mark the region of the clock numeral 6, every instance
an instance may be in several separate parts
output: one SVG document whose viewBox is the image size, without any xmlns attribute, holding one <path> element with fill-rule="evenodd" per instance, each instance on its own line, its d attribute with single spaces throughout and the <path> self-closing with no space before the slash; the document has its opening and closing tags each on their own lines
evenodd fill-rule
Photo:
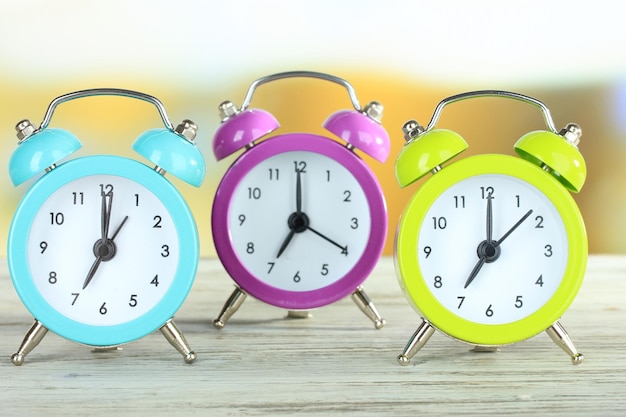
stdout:
<svg viewBox="0 0 626 417">
<path fill-rule="evenodd" d="M 293 281 L 297 283 L 299 283 L 301 280 L 301 276 L 299 275 L 299 271 L 297 271 L 293 278 Z"/>
<path fill-rule="evenodd" d="M 99 313 L 102 315 L 106 315 L 108 311 L 108 309 L 106 307 L 106 302 L 104 302 L 101 307 L 100 306 Z"/>
<path fill-rule="evenodd" d="M 492 317 L 494 314 L 494 312 L 492 308 L 493 306 L 490 304 L 487 309 L 486 308 L 485 315 L 488 317 Z"/>
</svg>

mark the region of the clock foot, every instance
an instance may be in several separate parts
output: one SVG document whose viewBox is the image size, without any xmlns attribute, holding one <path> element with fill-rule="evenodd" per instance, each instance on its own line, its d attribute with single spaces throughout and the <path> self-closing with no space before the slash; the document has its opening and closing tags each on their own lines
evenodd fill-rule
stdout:
<svg viewBox="0 0 626 417">
<path fill-rule="evenodd" d="M 398 364 L 405 366 L 409 364 L 411 359 L 427 342 L 434 332 L 435 328 L 426 320 L 422 318 L 422 322 L 412 336 L 401 354 L 397 358 Z"/>
<path fill-rule="evenodd" d="M 184 336 L 175 324 L 171 318 L 159 329 L 168 341 L 178 352 L 182 354 L 186 363 L 190 364 L 194 362 L 196 358 L 195 352 L 191 351 L 189 346 Z"/>
<path fill-rule="evenodd" d="M 500 351 L 499 346 L 476 345 L 471 351 L 481 353 L 489 353 L 498 352 Z"/>
<path fill-rule="evenodd" d="M 247 296 L 245 292 L 238 287 L 236 287 L 227 300 L 224 305 L 218 317 L 214 321 L 213 319 L 213 324 L 216 328 L 221 329 L 224 327 L 227 321 L 239 308 L 244 301 Z"/>
<path fill-rule="evenodd" d="M 307 310 L 288 310 L 287 315 L 286 317 L 290 319 L 304 319 L 312 317 L 312 314 Z"/>
<path fill-rule="evenodd" d="M 360 308 L 363 312 L 374 324 L 376 329 L 381 329 L 386 323 L 385 319 L 381 316 L 374 304 L 369 297 L 365 292 L 362 287 L 358 287 L 352 294 L 351 296 L 356 305 Z"/>
<path fill-rule="evenodd" d="M 17 352 L 11 356 L 11 361 L 14 365 L 19 366 L 23 364 L 26 355 L 32 351 L 41 341 L 48 331 L 37 319 L 29 329 L 26 334 Z"/>
<path fill-rule="evenodd" d="M 573 343 L 570 337 L 564 328 L 557 320 L 553 325 L 546 330 L 546 332 L 557 345 L 570 356 L 573 365 L 577 365 L 581 363 L 584 359 L 583 354 L 578 352 Z"/>
</svg>

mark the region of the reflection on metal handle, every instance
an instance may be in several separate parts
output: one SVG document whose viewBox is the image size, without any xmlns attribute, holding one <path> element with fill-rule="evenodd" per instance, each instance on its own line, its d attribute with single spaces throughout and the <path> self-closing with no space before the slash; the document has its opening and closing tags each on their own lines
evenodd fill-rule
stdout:
<svg viewBox="0 0 626 417">
<path fill-rule="evenodd" d="M 82 90 L 66 94 L 58 97 L 53 100 L 48 107 L 43 120 L 38 130 L 43 130 L 49 125 L 54 111 L 59 104 L 79 98 L 94 96 L 119 96 L 133 98 L 149 102 L 155 105 L 165 125 L 170 131 L 174 131 L 174 127 L 168 117 L 162 103 L 155 97 L 139 92 L 125 89 L 107 88 L 98 88 L 92 89 Z"/>
<path fill-rule="evenodd" d="M 482 90 L 463 93 L 449 97 L 443 100 L 438 104 L 428 125 L 425 130 L 428 131 L 434 128 L 445 106 L 449 104 L 471 98 L 482 97 L 500 97 L 511 98 L 531 104 L 537 107 L 542 111 L 546 125 L 553 133 L 558 133 L 551 116 L 550 111 L 546 105 L 540 101 L 534 98 L 528 96 L 513 92 L 498 90 Z"/>
<path fill-rule="evenodd" d="M 247 92 L 241 107 L 241 110 L 245 110 L 249 105 L 255 90 L 259 86 L 266 83 L 280 79 L 301 77 L 304 78 L 316 78 L 336 83 L 346 88 L 353 106 L 358 111 L 362 111 L 355 92 L 352 86 L 345 80 L 328 74 L 309 71 L 292 71 L 288 72 L 277 73 L 258 79 L 251 84 Z"/>
</svg>

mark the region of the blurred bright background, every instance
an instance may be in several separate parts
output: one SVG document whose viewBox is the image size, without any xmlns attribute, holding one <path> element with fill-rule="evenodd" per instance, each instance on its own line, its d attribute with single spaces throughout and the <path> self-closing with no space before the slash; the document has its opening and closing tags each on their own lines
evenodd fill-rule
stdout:
<svg viewBox="0 0 626 417">
<path fill-rule="evenodd" d="M 212 135 L 220 121 L 216 106 L 227 98 L 240 105 L 251 81 L 272 73 L 293 70 L 310 70 L 334 74 L 351 82 L 362 105 L 374 99 L 385 105 L 383 123 L 392 138 L 391 156 L 384 165 L 364 155 L 381 182 L 388 200 L 390 231 L 385 252 L 391 255 L 396 221 L 419 183 L 400 190 L 393 175 L 395 158 L 404 143 L 401 128 L 405 120 L 416 119 L 426 126 L 438 101 L 450 95 L 477 89 L 511 90 L 538 98 L 549 107 L 558 129 L 573 121 L 584 129 L 580 148 L 588 164 L 587 182 L 576 198 L 586 221 L 591 253 L 626 253 L 626 184 L 626 165 L 622 160 L 626 154 L 626 51 L 625 6 L 615 1 L 538 0 L 526 1 L 391 1 L 351 0 L 214 2 L 149 0 L 69 1 L 0 1 L 0 193 L 0 253 L 6 254 L 6 238 L 13 212 L 31 182 L 14 188 L 7 175 L 8 160 L 17 143 L 14 125 L 27 117 L 38 127 L 52 98 L 79 89 L 106 87 L 134 89 L 160 98 L 174 124 L 188 117 L 199 125 L 197 142 L 205 157 L 208 175 L 199 189 L 174 180 L 190 205 L 199 227 L 202 256 L 215 255 L 210 229 L 211 202 L 220 178 L 234 159 L 216 162 L 211 150 Z M 163 125 L 154 107 L 138 100 L 96 97 L 63 103 L 55 113 L 50 126 L 71 130 L 85 145 L 75 156 L 104 153 L 134 156 L 130 146 L 140 132 Z M 457 130 L 471 145 L 464 155 L 489 152 L 513 154 L 513 143 L 526 132 L 546 128 L 539 109 L 510 99 L 478 99 L 447 106 L 438 126 Z M 351 106 L 344 88 L 314 80 L 284 80 L 260 87 L 251 104 L 274 113 L 283 126 L 276 133 L 307 131 L 322 133 L 321 123 L 331 113 Z"/>
</svg>

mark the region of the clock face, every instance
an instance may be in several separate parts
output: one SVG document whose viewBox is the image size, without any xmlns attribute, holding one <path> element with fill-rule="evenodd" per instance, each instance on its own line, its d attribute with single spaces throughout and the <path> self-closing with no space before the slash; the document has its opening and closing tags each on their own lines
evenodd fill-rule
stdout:
<svg viewBox="0 0 626 417">
<path fill-rule="evenodd" d="M 28 235 L 28 262 L 35 285 L 44 298 L 54 309 L 72 320 L 90 325 L 109 326 L 131 321 L 144 314 L 156 305 L 167 292 L 174 279 L 180 255 L 178 238 L 172 217 L 166 208 L 150 190 L 130 179 L 111 175 L 91 175 L 71 181 L 53 193 L 37 211 Z M 111 210 L 109 222 L 108 245 L 102 243 L 102 203 Z M 89 273 L 95 262 L 100 262 L 85 288 Z"/>
<path fill-rule="evenodd" d="M 20 296 L 33 315 L 47 327 L 63 336 L 90 345 L 112 345 L 127 342 L 155 330 L 171 318 L 184 299 L 193 281 L 197 260 L 195 225 L 181 197 L 171 184 L 155 171 L 135 161 L 114 157 L 89 157 L 71 161 L 56 168 L 40 179 L 24 198 L 15 216 L 10 236 L 9 258 L 12 278 Z M 194 264 L 187 265 L 183 258 Z"/>
<path fill-rule="evenodd" d="M 427 181 L 411 201 L 400 223 L 396 245 L 397 262 L 402 287 L 421 313 L 439 329 L 451 336 L 472 343 L 489 345 L 512 343 L 532 336 L 553 324 L 571 303 L 581 283 L 586 261 L 586 237 L 580 213 L 568 192 L 548 173 L 522 159 L 500 155 L 484 155 L 465 159 L 444 168 Z"/>
<path fill-rule="evenodd" d="M 484 174 L 470 177 L 456 183 L 442 193 L 432 204 L 426 215 L 418 237 L 416 256 L 420 258 L 421 271 L 432 294 L 445 308 L 470 321 L 485 324 L 501 324 L 514 322 L 534 313 L 552 297 L 560 284 L 567 266 L 568 242 L 564 224 L 552 202 L 534 186 L 516 177 L 498 174 Z M 487 222 L 491 222 L 491 236 L 487 244 Z M 488 221 L 487 210 L 492 210 Z"/>
<path fill-rule="evenodd" d="M 273 138 L 247 151 L 252 155 L 258 151 L 260 156 L 252 163 L 248 162 L 245 169 L 236 162 L 227 175 L 238 177 L 229 187 L 230 179 L 225 179 L 214 204 L 214 208 L 228 206 L 213 213 L 214 236 L 220 257 L 233 278 L 249 293 L 269 303 L 290 308 L 310 308 L 303 305 L 318 303 L 322 305 L 342 297 L 355 290 L 371 270 L 382 250 L 386 225 L 382 195 L 373 176 L 361 161 L 351 151 L 328 139 L 311 135 L 304 135 L 310 149 L 300 145 L 291 150 L 284 146 L 298 142 L 281 137 Z M 226 224 L 226 230 L 214 230 L 221 224 Z M 275 151 L 267 152 L 267 144 Z M 375 259 L 366 259 L 366 253 Z"/>
</svg>

